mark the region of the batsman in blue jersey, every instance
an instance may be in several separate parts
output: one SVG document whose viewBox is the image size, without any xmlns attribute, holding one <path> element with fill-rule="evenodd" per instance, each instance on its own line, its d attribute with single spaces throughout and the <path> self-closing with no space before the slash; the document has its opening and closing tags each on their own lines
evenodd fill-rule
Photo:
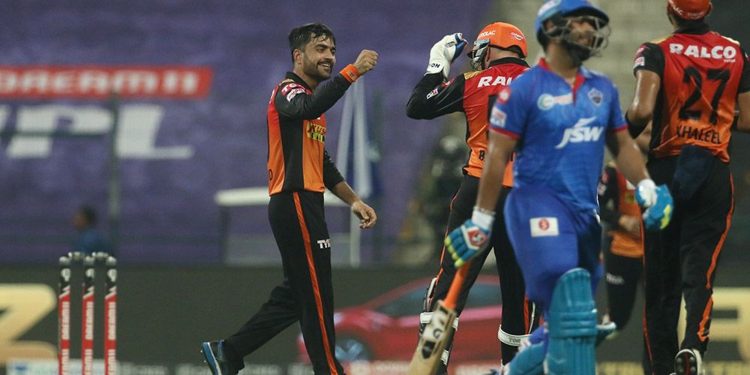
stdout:
<svg viewBox="0 0 750 375">
<path fill-rule="evenodd" d="M 447 236 L 446 244 L 458 267 L 483 250 L 489 237 L 505 165 L 512 152 L 516 152 L 514 172 L 515 187 L 507 199 L 504 211 L 507 229 L 523 273 L 527 294 L 545 313 L 546 325 L 532 335 L 532 341 L 504 369 L 505 374 L 552 374 L 595 375 L 595 344 L 597 330 L 593 291 L 601 275 L 599 257 L 601 229 L 598 216 L 597 187 L 603 164 L 605 142 L 625 177 L 637 186 L 636 200 L 644 210 L 643 217 L 646 230 L 659 230 L 667 225 L 671 217 L 672 199 L 666 186 L 656 186 L 648 175 L 641 155 L 630 135 L 620 109 L 617 89 L 607 77 L 582 66 L 582 62 L 601 51 L 606 46 L 609 31 L 607 15 L 587 0 L 550 0 L 539 9 L 535 24 L 538 39 L 545 51 L 546 58 L 516 79 L 499 95 L 492 112 L 488 151 L 472 218 Z"/>
</svg>

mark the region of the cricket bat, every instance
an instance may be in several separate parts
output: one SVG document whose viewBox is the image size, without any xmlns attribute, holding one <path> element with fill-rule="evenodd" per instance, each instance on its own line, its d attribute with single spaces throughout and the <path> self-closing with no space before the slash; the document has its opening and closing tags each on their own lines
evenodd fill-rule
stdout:
<svg viewBox="0 0 750 375">
<path fill-rule="evenodd" d="M 433 312 L 431 321 L 428 323 L 419 339 L 419 341 L 409 366 L 407 375 L 435 375 L 441 362 L 443 351 L 453 332 L 452 328 L 453 323 L 456 318 L 455 305 L 463 286 L 465 277 L 468 272 L 471 262 L 469 262 L 459 269 L 451 285 L 445 300 L 439 300 L 436 307 Z"/>
</svg>

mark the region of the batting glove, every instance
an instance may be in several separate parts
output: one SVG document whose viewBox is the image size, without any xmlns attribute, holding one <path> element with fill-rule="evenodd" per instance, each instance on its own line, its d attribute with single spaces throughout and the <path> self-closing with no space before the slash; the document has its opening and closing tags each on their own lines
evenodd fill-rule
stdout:
<svg viewBox="0 0 750 375">
<path fill-rule="evenodd" d="M 468 220 L 462 225 L 449 233 L 444 242 L 446 248 L 453 258 L 455 267 L 458 268 L 474 257 L 487 246 L 490 237 L 492 224 L 494 220 L 494 214 L 483 212 L 475 207 L 473 213 L 472 218 Z"/>
<path fill-rule="evenodd" d="M 650 231 L 664 229 L 670 222 L 674 205 L 672 197 L 666 185 L 662 185 L 656 186 L 652 179 L 645 179 L 638 184 L 636 192 L 636 201 L 641 207 L 646 209 L 643 215 L 644 224 L 646 229 Z"/>
<path fill-rule="evenodd" d="M 430 52 L 430 58 L 427 70 L 427 74 L 442 73 L 445 78 L 448 78 L 450 71 L 450 65 L 461 53 L 467 42 L 463 37 L 461 33 L 454 33 L 444 37 L 433 46 Z"/>
</svg>

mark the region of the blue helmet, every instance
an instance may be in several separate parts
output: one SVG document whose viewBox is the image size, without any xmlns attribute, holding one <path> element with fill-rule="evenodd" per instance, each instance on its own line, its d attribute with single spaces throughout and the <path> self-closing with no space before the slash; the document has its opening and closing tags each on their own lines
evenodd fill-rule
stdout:
<svg viewBox="0 0 750 375">
<path fill-rule="evenodd" d="M 577 59 L 579 63 L 601 52 L 607 45 L 610 30 L 608 26 L 609 20 L 607 14 L 587 0 L 549 0 L 542 5 L 537 14 L 535 22 L 536 36 L 541 45 L 545 48 L 551 39 L 561 40 L 573 57 Z M 583 45 L 576 43 L 571 36 L 572 29 L 570 17 L 579 17 L 584 21 L 590 23 L 595 29 L 591 44 Z M 553 27 L 549 29 L 544 29 L 544 23 L 549 20 L 553 22 Z"/>
<path fill-rule="evenodd" d="M 535 30 L 538 35 L 542 30 L 542 26 L 545 21 L 557 15 L 564 17 L 572 15 L 589 15 L 597 17 L 603 20 L 605 25 L 609 22 L 609 16 L 600 9 L 587 0 L 548 0 L 540 7 L 535 20 Z"/>
</svg>

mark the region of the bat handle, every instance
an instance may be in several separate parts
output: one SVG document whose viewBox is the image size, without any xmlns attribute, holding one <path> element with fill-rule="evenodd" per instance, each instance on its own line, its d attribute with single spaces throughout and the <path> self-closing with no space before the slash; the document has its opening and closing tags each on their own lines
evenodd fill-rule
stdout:
<svg viewBox="0 0 750 375">
<path fill-rule="evenodd" d="M 444 303 L 447 308 L 454 309 L 459 296 L 463 288 L 464 281 L 472 264 L 472 260 L 461 266 L 458 270 L 455 277 L 452 282 L 447 295 L 445 299 Z"/>
</svg>

